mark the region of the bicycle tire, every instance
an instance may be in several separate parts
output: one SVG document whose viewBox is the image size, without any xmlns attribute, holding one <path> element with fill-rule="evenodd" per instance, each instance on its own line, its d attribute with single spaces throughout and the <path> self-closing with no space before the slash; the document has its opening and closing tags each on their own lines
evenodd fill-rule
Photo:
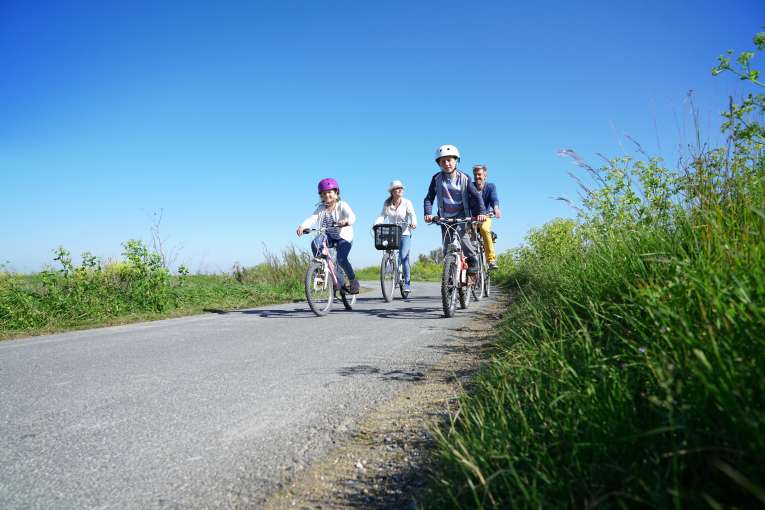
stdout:
<svg viewBox="0 0 765 510">
<path fill-rule="evenodd" d="M 442 276 L 441 289 L 442 304 L 445 317 L 452 317 L 455 311 L 459 281 L 459 277 L 456 260 L 453 255 L 447 257 L 444 261 L 444 267 Z"/>
<path fill-rule="evenodd" d="M 481 244 L 480 247 L 478 261 L 478 272 L 475 278 L 475 283 L 470 290 L 475 301 L 479 301 L 483 298 L 485 279 L 485 275 L 487 271 L 487 267 L 485 253 Z"/>
<path fill-rule="evenodd" d="M 342 289 L 338 289 L 339 294 L 344 306 L 346 310 L 351 311 L 356 302 L 357 294 L 350 294 L 346 292 Z M 342 275 L 342 282 L 350 282 L 346 272 L 342 268 L 338 268 Z"/>
<path fill-rule="evenodd" d="M 488 266 L 487 264 L 487 269 L 484 275 L 484 296 L 488 298 L 490 296 L 491 284 L 491 271 L 488 270 Z"/>
<path fill-rule="evenodd" d="M 397 272 L 397 261 L 392 252 L 385 252 L 381 261 L 380 272 L 380 280 L 383 299 L 387 302 L 391 302 L 393 299 L 393 292 L 395 287 Z"/>
<path fill-rule="evenodd" d="M 458 289 L 458 294 L 460 306 L 461 309 L 467 309 L 469 305 L 470 301 L 471 293 L 471 289 L 467 283 L 465 286 L 460 285 Z"/>
<path fill-rule="evenodd" d="M 305 293 L 310 309 L 318 316 L 324 316 L 330 311 L 334 296 L 334 286 L 332 278 L 327 272 L 325 262 L 314 261 L 310 263 L 306 273 L 305 282 Z"/>
</svg>

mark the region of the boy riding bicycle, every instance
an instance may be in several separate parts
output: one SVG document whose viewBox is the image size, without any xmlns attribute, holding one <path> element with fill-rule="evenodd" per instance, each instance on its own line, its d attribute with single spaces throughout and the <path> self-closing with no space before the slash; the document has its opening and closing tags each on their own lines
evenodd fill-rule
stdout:
<svg viewBox="0 0 765 510">
<path fill-rule="evenodd" d="M 456 168 L 461 155 L 454 145 L 442 145 L 436 151 L 435 160 L 441 171 L 433 175 L 428 192 L 424 200 L 424 218 L 427 223 L 431 222 L 433 217 L 432 212 L 433 199 L 437 200 L 438 216 L 445 218 L 468 218 L 476 216 L 478 221 L 486 221 L 484 204 L 481 194 L 472 183 L 470 177 Z M 468 273 L 476 273 L 478 263 L 476 250 L 468 235 L 465 225 L 457 225 L 457 233 L 468 263 Z M 442 226 L 443 252 L 447 253 L 448 240 Z"/>
</svg>

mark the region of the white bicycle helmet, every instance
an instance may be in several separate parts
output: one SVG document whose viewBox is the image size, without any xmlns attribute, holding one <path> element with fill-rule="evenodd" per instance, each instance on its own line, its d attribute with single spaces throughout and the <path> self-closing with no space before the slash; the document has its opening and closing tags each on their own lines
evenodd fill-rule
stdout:
<svg viewBox="0 0 765 510">
<path fill-rule="evenodd" d="M 442 145 L 436 150 L 435 157 L 436 162 L 440 157 L 448 156 L 452 156 L 456 157 L 459 162 L 460 158 L 460 154 L 459 151 L 455 145 Z"/>
</svg>

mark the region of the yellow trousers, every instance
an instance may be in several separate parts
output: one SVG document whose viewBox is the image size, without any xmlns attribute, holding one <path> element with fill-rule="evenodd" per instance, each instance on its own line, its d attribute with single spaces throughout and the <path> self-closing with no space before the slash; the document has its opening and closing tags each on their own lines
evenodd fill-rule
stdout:
<svg viewBox="0 0 765 510">
<path fill-rule="evenodd" d="M 487 258 L 487 262 L 491 262 L 496 261 L 496 255 L 494 245 L 491 234 L 491 228 L 492 222 L 491 218 L 488 218 L 480 225 L 479 230 L 481 235 L 483 239 Z"/>
</svg>

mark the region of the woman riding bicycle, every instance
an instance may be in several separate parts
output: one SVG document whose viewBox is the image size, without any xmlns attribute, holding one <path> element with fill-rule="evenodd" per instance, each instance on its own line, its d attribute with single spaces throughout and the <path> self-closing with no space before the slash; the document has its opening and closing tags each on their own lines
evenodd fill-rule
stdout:
<svg viewBox="0 0 765 510">
<path fill-rule="evenodd" d="M 321 180 L 318 184 L 318 191 L 321 201 L 312 215 L 307 218 L 297 228 L 297 235 L 301 236 L 305 229 L 316 223 L 325 228 L 326 241 L 329 248 L 336 247 L 337 261 L 350 280 L 346 291 L 351 294 L 359 294 L 360 286 L 348 257 L 352 247 L 353 233 L 352 226 L 356 219 L 355 215 L 347 202 L 341 201 L 339 185 L 335 179 L 327 178 Z M 320 235 L 312 243 L 313 253 L 318 256 L 321 250 L 323 240 Z"/>
<path fill-rule="evenodd" d="M 404 283 L 404 292 L 409 293 L 411 289 L 410 285 L 411 269 L 409 256 L 411 248 L 411 231 L 417 227 L 417 220 L 414 208 L 411 201 L 403 197 L 404 187 L 400 180 L 395 180 L 390 183 L 388 190 L 389 196 L 384 202 L 382 210 L 380 214 L 375 221 L 374 225 L 385 223 L 396 224 L 402 227 L 402 231 L 399 249 L 399 265 L 403 269 Z"/>
</svg>

